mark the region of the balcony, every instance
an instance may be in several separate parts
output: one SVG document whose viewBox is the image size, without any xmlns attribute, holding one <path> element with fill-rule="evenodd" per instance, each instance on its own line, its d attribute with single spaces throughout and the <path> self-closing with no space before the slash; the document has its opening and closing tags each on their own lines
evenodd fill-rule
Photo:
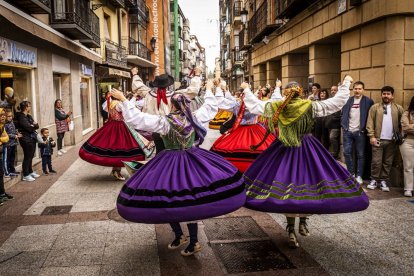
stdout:
<svg viewBox="0 0 414 276">
<path fill-rule="evenodd" d="M 80 42 L 86 46 L 90 48 L 99 48 L 101 47 L 100 42 L 100 33 L 99 18 L 92 10 L 90 13 L 91 34 L 91 38 L 87 39 L 81 39 Z"/>
<path fill-rule="evenodd" d="M 276 0 L 275 2 L 276 16 L 277 19 L 288 19 L 292 18 L 300 13 L 316 2 L 320 1 L 318 0 L 309 0 L 305 1 L 301 0 Z"/>
<path fill-rule="evenodd" d="M 126 48 L 119 45 L 115 42 L 112 41 L 108 39 L 107 38 L 104 42 L 104 51 L 105 55 L 103 63 L 112 66 L 124 68 L 128 68 L 127 65 L 127 58 Z"/>
<path fill-rule="evenodd" d="M 150 60 L 150 52 L 148 48 L 143 44 L 137 41 L 132 38 L 129 38 L 129 53 L 130 55 L 134 55 L 145 59 Z"/>
<path fill-rule="evenodd" d="M 236 1 L 234 1 L 233 8 L 233 24 L 237 25 L 240 24 L 241 24 L 241 18 L 240 14 L 242 9 L 242 1 L 238 0 Z"/>
<path fill-rule="evenodd" d="M 146 26 L 149 21 L 149 10 L 145 4 L 145 1 L 138 0 L 135 6 L 130 8 L 129 11 L 129 23 L 132 24 L 139 24 L 146 27 Z"/>
<path fill-rule="evenodd" d="M 64 34 L 73 39 L 81 40 L 85 40 L 92 39 L 92 34 L 90 20 L 90 13 L 93 13 L 93 11 L 89 9 L 88 2 L 84 1 L 72 1 L 71 5 L 67 5 L 65 10 L 61 6 L 59 10 L 55 9 L 58 5 L 52 5 L 52 14 L 50 19 L 50 23 L 51 27 L 59 31 Z"/>
<path fill-rule="evenodd" d="M 136 0 L 126 0 L 124 1 L 126 6 L 132 8 L 130 7 L 134 7 L 136 4 Z"/>
<path fill-rule="evenodd" d="M 241 64 L 244 60 L 244 52 L 240 50 L 240 49 L 237 45 L 235 48 L 234 46 L 233 52 L 234 50 L 233 57 L 233 64 L 236 65 L 241 65 Z"/>
<path fill-rule="evenodd" d="M 125 8 L 125 4 L 126 0 L 108 0 L 109 4 L 110 2 L 114 7 L 119 8 Z"/>
<path fill-rule="evenodd" d="M 256 12 L 250 20 L 248 24 L 248 35 L 251 44 L 261 41 L 263 37 L 268 35 L 272 33 L 276 29 L 281 25 L 277 24 L 273 24 L 268 18 L 268 5 L 266 0 L 257 10 Z"/>
<path fill-rule="evenodd" d="M 252 46 L 252 45 L 248 43 L 247 30 L 248 29 L 243 28 L 239 33 L 239 42 L 240 50 L 247 50 L 251 48 Z"/>
<path fill-rule="evenodd" d="M 47 13 L 50 14 L 51 12 L 52 5 L 51 0 L 15 0 L 9 2 L 13 2 L 11 3 L 20 7 L 26 11 L 31 14 L 43 14 Z"/>
</svg>

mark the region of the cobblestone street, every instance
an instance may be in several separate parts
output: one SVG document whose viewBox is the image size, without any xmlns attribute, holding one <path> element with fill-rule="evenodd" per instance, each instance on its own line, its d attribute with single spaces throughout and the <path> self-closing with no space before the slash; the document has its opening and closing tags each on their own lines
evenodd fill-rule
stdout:
<svg viewBox="0 0 414 276">
<path fill-rule="evenodd" d="M 401 196 L 401 190 L 394 190 L 386 194 L 378 190 L 369 192 L 371 204 L 367 211 L 353 214 L 311 216 L 309 222 L 311 237 L 298 237 L 302 247 L 294 251 L 287 246 L 284 215 L 268 214 L 251 211 L 243 208 L 224 217 L 199 222 L 200 240 L 204 249 L 194 257 L 184 258 L 177 252 L 166 249 L 173 236 L 168 225 L 152 225 L 128 223 L 121 219 L 114 210 L 117 194 L 124 183 L 114 181 L 110 174 L 110 169 L 91 165 L 77 158 L 78 148 L 74 147 L 64 157 L 68 162 L 57 167 L 59 174 L 54 176 L 43 176 L 34 183 L 19 182 L 8 190 L 15 195 L 15 200 L 7 202 L 0 210 L 0 275 L 182 275 L 186 274 L 201 275 L 235 274 L 255 270 L 268 275 L 277 274 L 264 266 L 256 266 L 269 256 L 278 260 L 277 275 L 411 275 L 414 238 L 411 233 L 414 222 L 413 212 L 414 204 Z M 204 145 L 207 149 L 218 136 L 218 132 L 210 130 Z M 213 234 L 208 228 L 215 223 L 222 226 L 220 230 L 222 237 Z M 244 252 L 233 247 L 255 243 L 253 250 Z M 237 256 L 245 258 L 259 258 L 250 263 L 237 260 Z M 269 243 L 272 248 L 260 247 L 260 243 Z"/>
</svg>

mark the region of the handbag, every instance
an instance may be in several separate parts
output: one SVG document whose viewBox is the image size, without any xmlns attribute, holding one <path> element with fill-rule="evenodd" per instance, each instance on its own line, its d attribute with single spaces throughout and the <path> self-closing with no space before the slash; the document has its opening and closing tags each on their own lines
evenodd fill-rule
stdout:
<svg viewBox="0 0 414 276">
<path fill-rule="evenodd" d="M 402 135 L 401 132 L 397 131 L 394 130 L 393 135 L 393 139 L 397 145 L 402 145 L 405 141 L 405 136 Z"/>
<path fill-rule="evenodd" d="M 69 131 L 73 131 L 74 129 L 74 125 L 73 121 L 70 121 L 68 124 Z"/>
</svg>

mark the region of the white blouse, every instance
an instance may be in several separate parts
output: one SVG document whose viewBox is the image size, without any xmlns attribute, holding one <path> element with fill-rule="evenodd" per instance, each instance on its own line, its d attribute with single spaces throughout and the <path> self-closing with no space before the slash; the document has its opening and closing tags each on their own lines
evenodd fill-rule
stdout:
<svg viewBox="0 0 414 276">
<path fill-rule="evenodd" d="M 350 81 L 345 81 L 342 85 L 338 87 L 338 91 L 335 96 L 326 100 L 320 101 L 312 101 L 313 114 L 317 117 L 321 117 L 330 115 L 341 110 L 346 103 L 349 98 L 350 94 L 350 90 L 349 89 L 350 85 Z M 265 101 L 261 101 L 254 96 L 249 88 L 246 88 L 244 91 L 245 96 L 244 101 L 248 110 L 252 113 L 262 115 L 264 112 L 265 106 L 268 102 L 273 100 Z"/>
<path fill-rule="evenodd" d="M 124 101 L 119 106 L 121 107 L 123 116 L 126 123 L 135 129 L 144 131 L 155 132 L 159 133 L 162 135 L 166 135 L 170 129 L 170 125 L 166 118 L 166 116 L 154 115 L 142 112 L 138 109 L 129 101 Z M 192 113 L 199 124 L 203 124 L 210 121 L 214 118 L 218 111 L 217 100 L 211 91 L 207 89 L 204 99 L 204 104 L 196 111 Z"/>
</svg>

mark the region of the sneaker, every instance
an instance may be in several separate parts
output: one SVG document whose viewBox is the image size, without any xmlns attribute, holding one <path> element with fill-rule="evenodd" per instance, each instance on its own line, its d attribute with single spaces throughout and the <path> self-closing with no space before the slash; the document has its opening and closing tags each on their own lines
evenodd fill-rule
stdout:
<svg viewBox="0 0 414 276">
<path fill-rule="evenodd" d="M 170 249 L 172 250 L 176 249 L 184 244 L 188 242 L 188 240 L 186 236 L 182 235 L 180 237 L 176 237 L 173 242 L 172 242 L 168 245 L 168 249 Z"/>
<path fill-rule="evenodd" d="M 357 176 L 356 179 L 356 180 L 361 186 L 363 184 L 363 180 L 361 176 Z"/>
<path fill-rule="evenodd" d="M 199 242 L 197 242 L 194 244 L 190 243 L 188 247 L 184 250 L 181 251 L 181 255 L 184 256 L 189 256 L 193 255 L 198 252 L 201 251 L 202 247 Z"/>
<path fill-rule="evenodd" d="M 15 173 L 10 173 L 10 176 L 15 177 L 20 176 L 20 173 L 13 172 Z"/>
<path fill-rule="evenodd" d="M 310 236 L 310 233 L 307 227 L 307 223 L 305 222 L 300 222 L 299 225 L 299 233 L 303 236 Z"/>
<path fill-rule="evenodd" d="M 371 180 L 369 184 L 368 183 L 367 188 L 372 190 L 376 189 L 377 185 L 377 184 L 376 180 Z"/>
<path fill-rule="evenodd" d="M 29 175 L 32 176 L 33 178 L 37 178 L 41 176 L 35 172 L 33 172 Z"/>
<path fill-rule="evenodd" d="M 289 241 L 288 239 L 288 244 L 290 248 L 297 248 L 299 247 L 299 243 L 298 243 L 296 235 L 294 231 L 290 231 L 288 235 Z"/>
<path fill-rule="evenodd" d="M 63 153 L 67 153 L 67 151 L 63 149 L 59 150 Z"/>
<path fill-rule="evenodd" d="M 61 150 L 57 152 L 58 157 L 59 156 L 63 155 L 63 153 L 61 151 Z"/>
<path fill-rule="evenodd" d="M 28 176 L 25 176 L 21 179 L 24 181 L 30 182 L 35 181 L 35 177 L 34 179 L 31 175 L 26 175 Z"/>
<path fill-rule="evenodd" d="M 0 195 L 0 201 L 5 201 L 14 199 L 14 197 L 12 195 L 5 193 L 2 195 Z"/>
<path fill-rule="evenodd" d="M 2 177 L 6 178 L 10 178 L 12 176 L 10 174 L 6 174 Z"/>
<path fill-rule="evenodd" d="M 4 204 L 4 203 L 0 201 L 0 206 L 3 206 Z"/>
<path fill-rule="evenodd" d="M 56 171 L 52 169 L 53 170 L 48 171 L 51 173 L 56 174 L 57 172 Z"/>
<path fill-rule="evenodd" d="M 387 185 L 386 181 L 384 180 L 383 179 L 380 183 L 380 189 L 384 192 L 389 192 L 390 190 L 388 186 Z"/>
<path fill-rule="evenodd" d="M 404 192 L 404 196 L 409 197 L 413 197 L 413 192 L 408 190 L 405 190 Z"/>
<path fill-rule="evenodd" d="M 43 173 L 44 175 L 48 175 L 49 173 L 48 172 L 44 170 Z"/>
</svg>

